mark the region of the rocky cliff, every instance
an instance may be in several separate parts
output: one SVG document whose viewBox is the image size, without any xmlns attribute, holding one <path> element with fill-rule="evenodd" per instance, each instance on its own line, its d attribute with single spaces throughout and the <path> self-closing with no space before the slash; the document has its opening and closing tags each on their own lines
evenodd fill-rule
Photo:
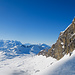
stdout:
<svg viewBox="0 0 75 75">
<path fill-rule="evenodd" d="M 75 48 L 75 17 L 72 22 L 65 30 L 66 31 L 61 32 L 58 39 L 56 43 L 52 45 L 52 47 L 47 51 L 49 52 L 44 53 L 47 57 L 51 56 L 52 57 L 57 59 L 57 60 L 61 59 L 64 55 L 70 53 L 70 56 L 72 52 Z M 41 54 L 43 54 L 42 52 Z M 44 51 L 43 50 L 43 52 L 44 52 Z M 40 55 L 40 54 L 39 53 L 39 55 Z"/>
</svg>

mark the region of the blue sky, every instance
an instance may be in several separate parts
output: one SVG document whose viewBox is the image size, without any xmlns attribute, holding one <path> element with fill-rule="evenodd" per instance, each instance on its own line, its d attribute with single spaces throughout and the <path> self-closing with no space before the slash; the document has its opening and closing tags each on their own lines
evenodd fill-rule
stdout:
<svg viewBox="0 0 75 75">
<path fill-rule="evenodd" d="M 17 40 L 22 42 L 23 43 L 45 43 L 49 45 L 51 45 L 57 41 L 55 40 L 57 40 L 60 33 L 60 31 L 62 31 L 71 23 L 73 18 L 74 18 L 75 14 L 75 0 L 0 0 L 0 39 L 9 40 Z"/>
</svg>

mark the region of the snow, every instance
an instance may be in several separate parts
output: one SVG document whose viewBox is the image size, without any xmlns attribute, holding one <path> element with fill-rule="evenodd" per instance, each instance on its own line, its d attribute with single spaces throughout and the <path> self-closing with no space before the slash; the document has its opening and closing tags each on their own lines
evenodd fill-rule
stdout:
<svg viewBox="0 0 75 75">
<path fill-rule="evenodd" d="M 7 40 L 0 40 L 0 75 L 24 75 L 22 74 L 27 75 L 32 75 L 36 73 L 41 71 L 42 70 L 47 66 L 50 65 L 45 63 L 47 63 L 46 59 L 47 61 L 48 59 L 49 63 L 53 61 L 57 61 L 56 60 L 50 57 L 49 61 L 48 58 L 41 56 L 35 56 L 35 54 L 36 54 L 40 51 L 46 48 L 49 49 L 47 48 L 51 48 L 49 46 L 45 44 L 33 45 L 27 45 L 26 43 L 26 46 L 20 42 L 19 41 Z M 43 61 L 43 65 L 42 63 Z M 40 67 L 41 65 L 41 69 Z"/>
<path fill-rule="evenodd" d="M 75 33 L 71 35 L 70 39 L 74 36 L 75 36 Z"/>
<path fill-rule="evenodd" d="M 61 42 L 62 45 L 65 43 Z"/>
<path fill-rule="evenodd" d="M 25 45 L 20 42 L 20 41 L 6 40 L 0 40 L 0 51 L 3 51 L 7 57 L 8 58 L 10 58 L 11 55 L 11 59 L 12 58 L 21 54 L 28 54 L 32 53 L 37 54 L 42 50 L 46 49 L 47 47 L 49 50 L 50 47 L 49 46 L 45 44 L 35 45 L 27 44 Z"/>
<path fill-rule="evenodd" d="M 39 55 L 41 56 L 35 55 L 37 56 L 28 54 L 21 55 L 11 59 L 7 59 L 2 61 L 3 60 L 0 60 L 0 75 L 74 75 L 75 73 L 75 51 L 74 51 L 71 56 L 69 54 L 64 56 L 63 58 L 58 61 L 55 59 L 51 57 L 46 58 L 45 56 Z M 2 52 L 0 52 L 0 56 L 3 56 Z M 4 58 L 2 57 L 0 57 L 0 59 Z"/>
<path fill-rule="evenodd" d="M 35 55 L 37 56 L 34 55 L 29 55 L 31 54 L 26 55 L 28 54 L 18 56 L 12 59 L 8 59 L 1 61 L 3 60 L 0 60 L 0 75 L 74 75 L 75 73 L 75 51 L 74 51 L 71 56 L 69 54 L 64 56 L 63 58 L 59 60 L 59 61 L 51 57 L 46 58 L 45 56 L 39 55 L 41 56 Z M 0 51 L 0 55 L 3 56 L 1 52 Z M 2 57 L 0 57 L 0 59 L 4 58 Z"/>
<path fill-rule="evenodd" d="M 63 34 L 72 24 L 72 23 L 63 31 L 61 31 L 62 34 L 60 35 L 64 35 Z"/>
<path fill-rule="evenodd" d="M 53 63 L 57 61 L 57 60 L 52 58 L 52 57 L 47 58 L 44 56 L 36 56 L 26 55 L 22 55 L 24 56 L 19 56 L 12 59 L 7 59 L 4 61 L 0 61 L 0 75 L 35 75 L 37 73 L 43 70 L 48 67 Z M 17 74 L 14 74 L 15 73 Z M 19 74 L 19 73 L 20 73 L 21 74 Z"/>
<path fill-rule="evenodd" d="M 34 75 L 75 75 L 75 50 L 74 50 L 71 56 L 69 54 L 64 56 L 63 58 L 53 64 L 51 65 L 53 66 L 50 66 L 46 69 L 41 72 L 40 72 Z"/>
<path fill-rule="evenodd" d="M 72 24 L 72 23 L 63 31 L 61 31 L 61 35 L 63 35 L 63 34 Z M 73 18 L 73 20 L 74 25 L 75 23 Z"/>
<path fill-rule="evenodd" d="M 75 34 L 74 32 L 74 35 L 73 33 L 71 37 L 73 37 Z"/>
<path fill-rule="evenodd" d="M 64 44 L 65 43 L 61 42 L 62 48 L 64 48 Z"/>
<path fill-rule="evenodd" d="M 12 41 L 8 40 L 8 41 L 1 40 L 0 43 L 0 75 L 75 75 L 75 50 L 73 51 L 71 57 L 70 54 L 66 55 L 61 59 L 59 61 L 51 57 L 42 56 L 42 55 L 39 56 L 34 54 L 35 51 L 36 53 L 39 49 L 40 51 L 42 50 L 42 46 L 47 47 L 45 44 L 35 45 L 26 46 L 17 41 Z M 25 54 L 24 51 L 28 49 L 30 52 L 30 54 Z M 63 47 L 63 42 L 61 42 L 61 43 Z"/>
<path fill-rule="evenodd" d="M 65 48 L 63 44 L 62 48 Z"/>
</svg>

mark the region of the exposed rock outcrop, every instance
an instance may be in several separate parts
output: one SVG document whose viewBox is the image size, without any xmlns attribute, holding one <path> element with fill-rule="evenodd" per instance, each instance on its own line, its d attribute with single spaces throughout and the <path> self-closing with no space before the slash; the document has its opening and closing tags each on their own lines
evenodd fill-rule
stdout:
<svg viewBox="0 0 75 75">
<path fill-rule="evenodd" d="M 49 51 L 44 54 L 48 57 L 50 56 L 57 59 L 57 60 L 61 59 L 64 55 L 70 53 L 70 56 L 72 52 L 75 48 L 75 17 L 72 22 L 65 30 L 66 31 L 61 32 L 58 39 L 56 43 L 52 45 L 52 47 L 48 50 Z"/>
<path fill-rule="evenodd" d="M 37 54 L 40 55 L 46 56 L 49 48 L 45 48 L 47 49 L 42 50 Z"/>
</svg>

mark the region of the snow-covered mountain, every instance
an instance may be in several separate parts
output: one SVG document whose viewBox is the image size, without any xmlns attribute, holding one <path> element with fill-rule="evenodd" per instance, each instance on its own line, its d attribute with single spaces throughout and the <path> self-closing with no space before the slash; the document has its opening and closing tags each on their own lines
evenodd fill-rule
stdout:
<svg viewBox="0 0 75 75">
<path fill-rule="evenodd" d="M 56 59 L 52 57 L 48 57 L 40 55 L 39 56 L 37 55 L 34 56 L 30 54 L 37 54 L 38 51 L 40 50 L 40 51 L 45 48 L 49 48 L 50 47 L 45 44 L 31 45 L 32 44 L 28 45 L 25 45 L 18 41 L 12 41 L 8 40 L 4 41 L 5 40 L 0 40 L 0 75 L 75 75 L 75 64 L 74 66 L 75 60 L 75 49 L 73 52 L 70 57 L 70 54 L 67 55 L 66 53 L 63 58 L 59 60 Z M 15 58 L 12 58 L 13 57 Z M 8 59 L 9 58 L 11 59 Z"/>
<path fill-rule="evenodd" d="M 6 40 L 0 40 L 0 52 L 3 52 L 1 53 L 5 55 L 9 58 L 16 56 L 20 54 L 32 54 L 32 53 L 36 54 L 40 52 L 40 51 L 46 49 L 44 48 L 49 48 L 47 49 L 51 48 L 47 45 L 45 44 L 38 44 L 34 45 L 30 44 L 26 45 L 21 43 L 20 41 Z"/>
<path fill-rule="evenodd" d="M 74 22 L 75 22 L 75 18 L 74 17 L 74 21 L 64 32 L 60 33 L 60 35 L 56 43 L 52 45 L 51 49 L 48 45 L 44 44 L 28 44 L 30 43 L 22 44 L 22 43 L 18 41 L 9 40 L 3 41 L 5 40 L 0 40 L 0 75 L 75 75 L 75 24 Z"/>
<path fill-rule="evenodd" d="M 0 61 L 0 75 L 74 75 L 75 73 L 75 50 L 70 57 L 69 54 L 64 56 L 63 58 L 59 60 L 59 61 L 51 57 L 46 58 L 46 56 L 41 56 L 43 55 L 37 56 L 39 55 L 34 56 L 28 55 L 21 55 L 16 57 L 12 59 L 7 59 L 3 61 Z M 1 60 L 2 58 L 0 56 L 0 58 Z M 0 54 L 1 55 L 1 52 Z"/>
</svg>

